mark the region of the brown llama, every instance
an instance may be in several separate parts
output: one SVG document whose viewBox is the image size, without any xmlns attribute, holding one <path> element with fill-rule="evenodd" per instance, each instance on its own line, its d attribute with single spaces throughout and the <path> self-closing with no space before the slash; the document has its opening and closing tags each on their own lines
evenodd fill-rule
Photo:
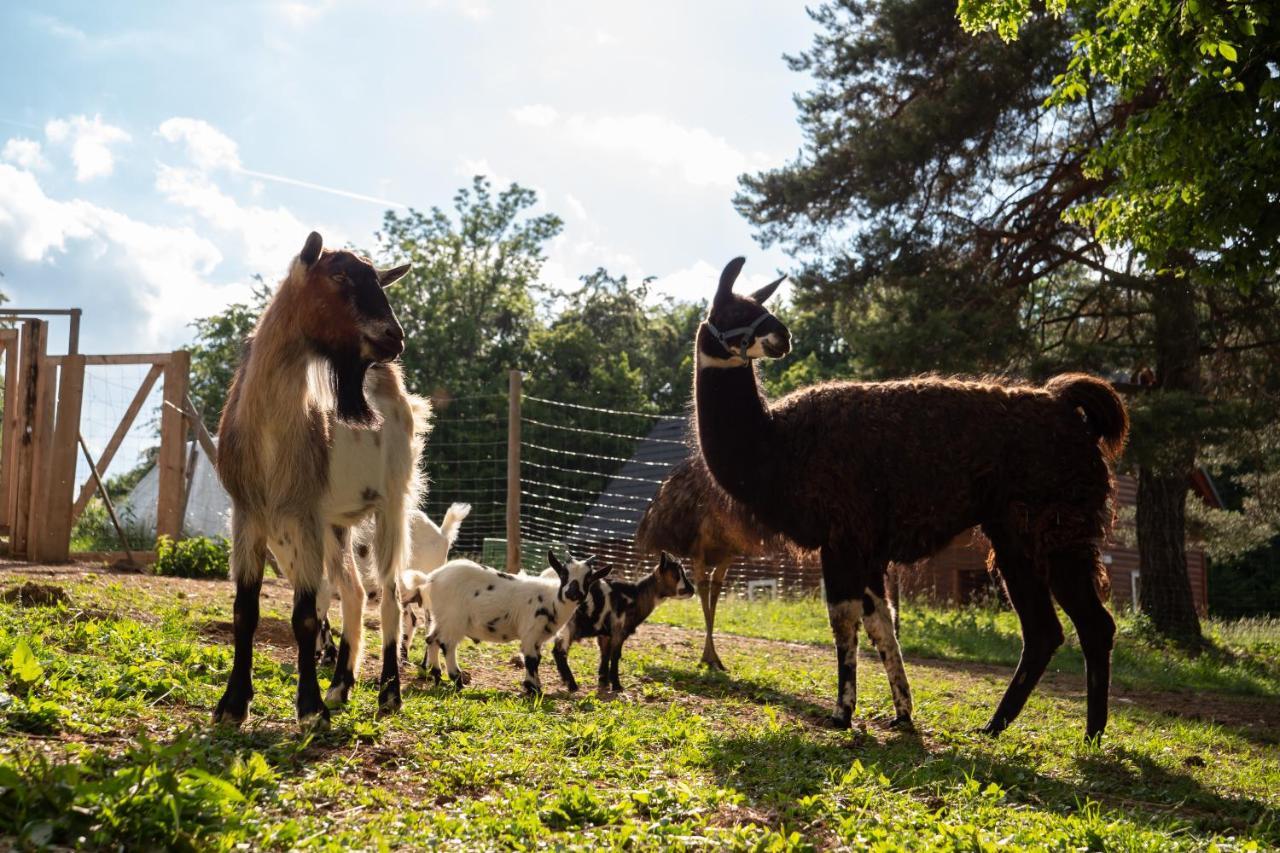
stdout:
<svg viewBox="0 0 1280 853">
<path fill-rule="evenodd" d="M 396 359 L 404 349 L 404 335 L 383 290 L 410 270 L 408 265 L 382 271 L 352 252 L 324 250 L 321 235 L 312 232 L 258 322 L 234 378 L 221 419 L 217 471 L 233 502 L 231 572 L 236 588 L 234 607 L 234 660 L 227 687 L 214 713 L 215 722 L 242 723 L 251 699 L 252 644 L 258 620 L 263 567 L 268 548 L 294 589 L 292 624 L 298 647 L 297 717 L 303 726 L 328 725 L 330 704 L 345 702 L 359 672 L 365 595 L 352 551 L 351 527 L 371 515 L 375 518 L 379 581 L 382 587 L 382 668 L 379 697 L 379 712 L 391 712 L 401 706 L 397 647 L 400 638 L 399 575 L 406 556 L 408 510 L 416 506 L 420 480 L 417 463 L 427 422 L 427 403 L 406 393 Z M 323 702 L 317 680 L 318 592 L 328 606 L 325 574 L 342 594 L 343 633 L 331 686 Z"/>
<path fill-rule="evenodd" d="M 695 455 L 681 462 L 662 483 L 639 523 L 635 539 L 636 548 L 643 553 L 660 554 L 664 551 L 691 561 L 693 578 L 704 616 L 704 645 L 700 663 L 713 669 L 727 671 L 714 646 L 714 626 L 717 607 L 728 570 L 734 558 L 790 550 L 790 545 L 759 526 L 741 504 L 731 498 L 715 483 L 700 456 Z"/>
<path fill-rule="evenodd" d="M 726 266 L 708 314 L 696 336 L 695 401 L 699 447 L 715 480 L 764 524 L 806 548 L 820 549 L 824 584 L 837 655 L 838 689 L 834 724 L 848 728 L 854 711 L 857 628 L 862 621 L 887 670 L 899 726 L 911 724 L 912 700 L 885 594 L 885 570 L 890 561 L 910 563 L 935 553 L 960 532 L 979 524 L 993 545 L 994 563 L 1022 625 L 1023 651 L 1015 675 L 984 731 L 996 735 L 1014 720 L 1064 638 L 1053 604 L 1055 598 L 1075 625 L 1087 666 L 1087 739 L 1099 740 L 1106 724 L 1114 621 L 1100 599 L 1105 572 L 1099 560 L 1099 542 L 1110 524 L 1113 483 L 1108 461 L 1121 451 L 1128 429 L 1127 412 L 1109 384 L 1081 373 L 1056 376 L 1042 387 L 926 377 L 894 382 L 830 382 L 802 389 L 770 404 L 760 387 L 753 359 L 784 357 L 790 350 L 790 333 L 763 305 L 782 279 L 744 297 L 731 290 L 745 260 L 738 257 Z"/>
</svg>

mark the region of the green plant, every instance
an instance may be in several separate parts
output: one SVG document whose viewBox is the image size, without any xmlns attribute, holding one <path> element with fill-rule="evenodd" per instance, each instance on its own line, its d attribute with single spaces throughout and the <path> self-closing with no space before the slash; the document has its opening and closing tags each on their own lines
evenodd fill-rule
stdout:
<svg viewBox="0 0 1280 853">
<path fill-rule="evenodd" d="M 72 552 L 117 550 L 121 548 L 120 538 L 100 497 L 95 496 L 88 503 L 76 521 L 71 534 L 71 548 Z M 120 519 L 129 548 L 143 550 L 150 548 L 153 541 L 152 533 L 138 523 L 128 509 L 124 508 Z"/>
<path fill-rule="evenodd" d="M 159 536 L 156 543 L 156 561 L 154 570 L 157 575 L 193 578 L 227 578 L 229 570 L 229 556 L 230 542 L 224 537 L 192 537 L 175 541 L 166 536 Z"/>
</svg>

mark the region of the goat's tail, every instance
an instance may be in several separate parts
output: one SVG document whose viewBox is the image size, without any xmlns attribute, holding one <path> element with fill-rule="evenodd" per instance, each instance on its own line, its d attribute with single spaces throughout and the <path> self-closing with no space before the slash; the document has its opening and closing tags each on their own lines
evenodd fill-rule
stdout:
<svg viewBox="0 0 1280 853">
<path fill-rule="evenodd" d="M 1051 396 L 1064 402 L 1073 409 L 1082 410 L 1089 429 L 1102 444 L 1103 451 L 1113 460 L 1122 451 L 1129 431 L 1129 419 L 1124 403 L 1111 385 L 1103 380 L 1085 374 L 1072 373 L 1055 376 L 1046 383 L 1045 388 Z"/>
<path fill-rule="evenodd" d="M 472 508 L 469 503 L 454 503 L 449 508 L 441 521 L 440 528 L 441 533 L 451 547 L 454 543 L 458 536 L 461 523 L 466 519 Z"/>
<path fill-rule="evenodd" d="M 414 569 L 405 569 L 401 575 L 401 600 L 403 604 L 417 603 L 429 612 L 430 608 L 428 574 Z"/>
</svg>

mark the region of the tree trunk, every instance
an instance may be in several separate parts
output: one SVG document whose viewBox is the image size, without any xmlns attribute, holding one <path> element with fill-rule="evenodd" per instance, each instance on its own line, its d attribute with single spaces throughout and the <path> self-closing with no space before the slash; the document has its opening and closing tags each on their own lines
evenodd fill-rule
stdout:
<svg viewBox="0 0 1280 853">
<path fill-rule="evenodd" d="M 1198 445 L 1196 435 L 1171 432 L 1161 437 L 1158 459 L 1146 459 L 1140 467 L 1136 525 L 1140 558 L 1140 607 L 1161 634 L 1190 645 L 1201 641 L 1201 630 L 1187 574 L 1185 504 Z M 1152 302 L 1155 325 L 1156 373 L 1157 392 L 1181 392 L 1195 395 L 1201 391 L 1198 324 L 1193 286 L 1188 276 L 1161 275 Z"/>
</svg>

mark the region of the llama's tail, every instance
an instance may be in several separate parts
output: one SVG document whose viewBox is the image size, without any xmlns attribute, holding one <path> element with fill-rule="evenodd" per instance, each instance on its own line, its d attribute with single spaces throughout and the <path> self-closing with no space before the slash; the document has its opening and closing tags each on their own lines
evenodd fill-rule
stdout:
<svg viewBox="0 0 1280 853">
<path fill-rule="evenodd" d="M 1072 408 L 1082 411 L 1089 428 L 1096 438 L 1101 441 L 1104 452 L 1111 458 L 1116 458 L 1123 449 L 1129 430 L 1129 418 L 1124 404 L 1119 395 L 1109 383 L 1087 374 L 1073 373 L 1055 376 L 1047 382 L 1045 388 L 1053 397 L 1064 402 Z"/>
<path fill-rule="evenodd" d="M 440 528 L 441 533 L 451 547 L 454 543 L 458 536 L 461 523 L 466 519 L 472 508 L 469 503 L 454 503 L 449 508 L 441 521 Z"/>
</svg>

